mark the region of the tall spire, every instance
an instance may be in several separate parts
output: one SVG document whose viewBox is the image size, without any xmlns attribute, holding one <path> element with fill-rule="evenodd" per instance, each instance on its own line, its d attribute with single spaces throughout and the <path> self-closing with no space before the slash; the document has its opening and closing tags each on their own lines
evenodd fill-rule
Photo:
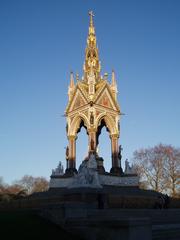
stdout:
<svg viewBox="0 0 180 240">
<path fill-rule="evenodd" d="M 117 99 L 117 91 L 118 93 L 117 88 L 117 84 L 114 70 L 112 70 L 112 75 L 111 88 L 115 99 Z"/>
<path fill-rule="evenodd" d="M 116 82 L 115 73 L 113 69 L 112 71 L 112 82 L 111 83 L 112 87 L 116 87 Z"/>
<path fill-rule="evenodd" d="M 72 70 L 70 73 L 70 87 L 73 88 L 74 86 L 74 78 Z"/>
<path fill-rule="evenodd" d="M 75 85 L 74 82 L 74 78 L 72 70 L 70 73 L 70 83 L 68 89 L 68 91 L 69 101 L 72 96 L 74 89 Z"/>
<path fill-rule="evenodd" d="M 90 21 L 89 31 L 89 35 L 92 34 L 96 35 L 95 34 L 95 30 L 94 28 L 93 19 L 94 15 L 92 11 L 89 11 Z"/>
<path fill-rule="evenodd" d="M 99 81 L 100 77 L 100 72 L 101 68 L 99 58 L 98 50 L 96 42 L 95 28 L 94 26 L 93 19 L 94 15 L 92 11 L 89 12 L 90 19 L 89 30 L 87 40 L 87 46 L 85 51 L 85 55 L 84 72 L 84 80 L 88 82 L 88 78 L 89 74 L 93 72 L 95 76 L 96 80 L 96 82 Z"/>
</svg>

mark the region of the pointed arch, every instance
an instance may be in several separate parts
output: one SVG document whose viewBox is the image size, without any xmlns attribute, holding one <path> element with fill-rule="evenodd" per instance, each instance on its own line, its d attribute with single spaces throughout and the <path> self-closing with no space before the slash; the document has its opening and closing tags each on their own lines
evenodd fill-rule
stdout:
<svg viewBox="0 0 180 240">
<path fill-rule="evenodd" d="M 89 123 L 88 124 L 88 120 L 87 117 L 82 113 L 80 113 L 76 116 L 75 116 L 70 124 L 68 135 L 69 136 L 77 136 L 77 133 L 79 129 L 81 126 L 80 127 L 82 120 L 84 124 L 87 127 Z"/>
<path fill-rule="evenodd" d="M 103 119 L 105 122 L 106 126 L 108 129 L 111 135 L 113 134 L 117 134 L 118 132 L 118 130 L 116 126 L 116 122 L 114 120 L 110 115 L 105 112 L 103 113 L 101 113 L 96 120 L 96 127 L 98 128 L 100 125 Z"/>
</svg>

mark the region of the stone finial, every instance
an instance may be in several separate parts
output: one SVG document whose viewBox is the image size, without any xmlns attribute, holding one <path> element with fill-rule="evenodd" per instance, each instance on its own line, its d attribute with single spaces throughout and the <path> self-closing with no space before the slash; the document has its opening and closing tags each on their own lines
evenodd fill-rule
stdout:
<svg viewBox="0 0 180 240">
<path fill-rule="evenodd" d="M 111 87 L 113 94 L 116 100 L 117 96 L 117 91 L 118 93 L 117 88 L 117 84 L 114 70 L 112 70 L 112 74 Z"/>
</svg>

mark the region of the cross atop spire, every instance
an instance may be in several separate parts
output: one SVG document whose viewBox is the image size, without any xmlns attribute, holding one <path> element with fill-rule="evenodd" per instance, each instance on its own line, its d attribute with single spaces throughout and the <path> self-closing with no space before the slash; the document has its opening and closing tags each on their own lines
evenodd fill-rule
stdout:
<svg viewBox="0 0 180 240">
<path fill-rule="evenodd" d="M 101 68 L 99 58 L 98 49 L 96 43 L 96 38 L 95 29 L 94 25 L 93 20 L 94 15 L 92 11 L 89 11 L 90 20 L 89 31 L 87 39 L 87 46 L 85 52 L 85 61 L 83 69 L 84 71 L 84 77 L 85 81 L 88 81 L 88 79 L 87 79 L 90 74 L 90 72 L 93 72 L 95 76 L 96 79 L 96 83 L 100 78 L 100 72 Z"/>
<path fill-rule="evenodd" d="M 90 21 L 90 25 L 92 28 L 93 24 L 93 18 L 95 15 L 94 16 L 93 11 L 89 11 Z"/>
<path fill-rule="evenodd" d="M 93 22 L 93 19 L 94 15 L 92 11 L 89 11 L 90 21 L 89 31 L 89 35 L 94 35 L 95 37 L 95 30 Z"/>
</svg>

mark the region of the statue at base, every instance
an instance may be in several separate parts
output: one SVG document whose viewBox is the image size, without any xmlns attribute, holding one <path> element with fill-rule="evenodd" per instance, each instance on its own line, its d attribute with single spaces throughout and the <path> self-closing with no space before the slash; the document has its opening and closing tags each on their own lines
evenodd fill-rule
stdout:
<svg viewBox="0 0 180 240">
<path fill-rule="evenodd" d="M 129 159 L 126 159 L 125 164 L 125 174 L 136 174 L 136 172 L 132 164 L 130 167 L 130 164 L 128 160 Z"/>
<path fill-rule="evenodd" d="M 78 170 L 78 174 L 74 176 L 74 180 L 72 186 L 69 188 L 83 187 L 100 188 L 102 187 L 99 181 L 98 173 L 97 170 L 97 166 L 96 157 L 94 153 L 90 153 L 90 154 L 89 158 L 83 161 L 80 166 Z"/>
</svg>

